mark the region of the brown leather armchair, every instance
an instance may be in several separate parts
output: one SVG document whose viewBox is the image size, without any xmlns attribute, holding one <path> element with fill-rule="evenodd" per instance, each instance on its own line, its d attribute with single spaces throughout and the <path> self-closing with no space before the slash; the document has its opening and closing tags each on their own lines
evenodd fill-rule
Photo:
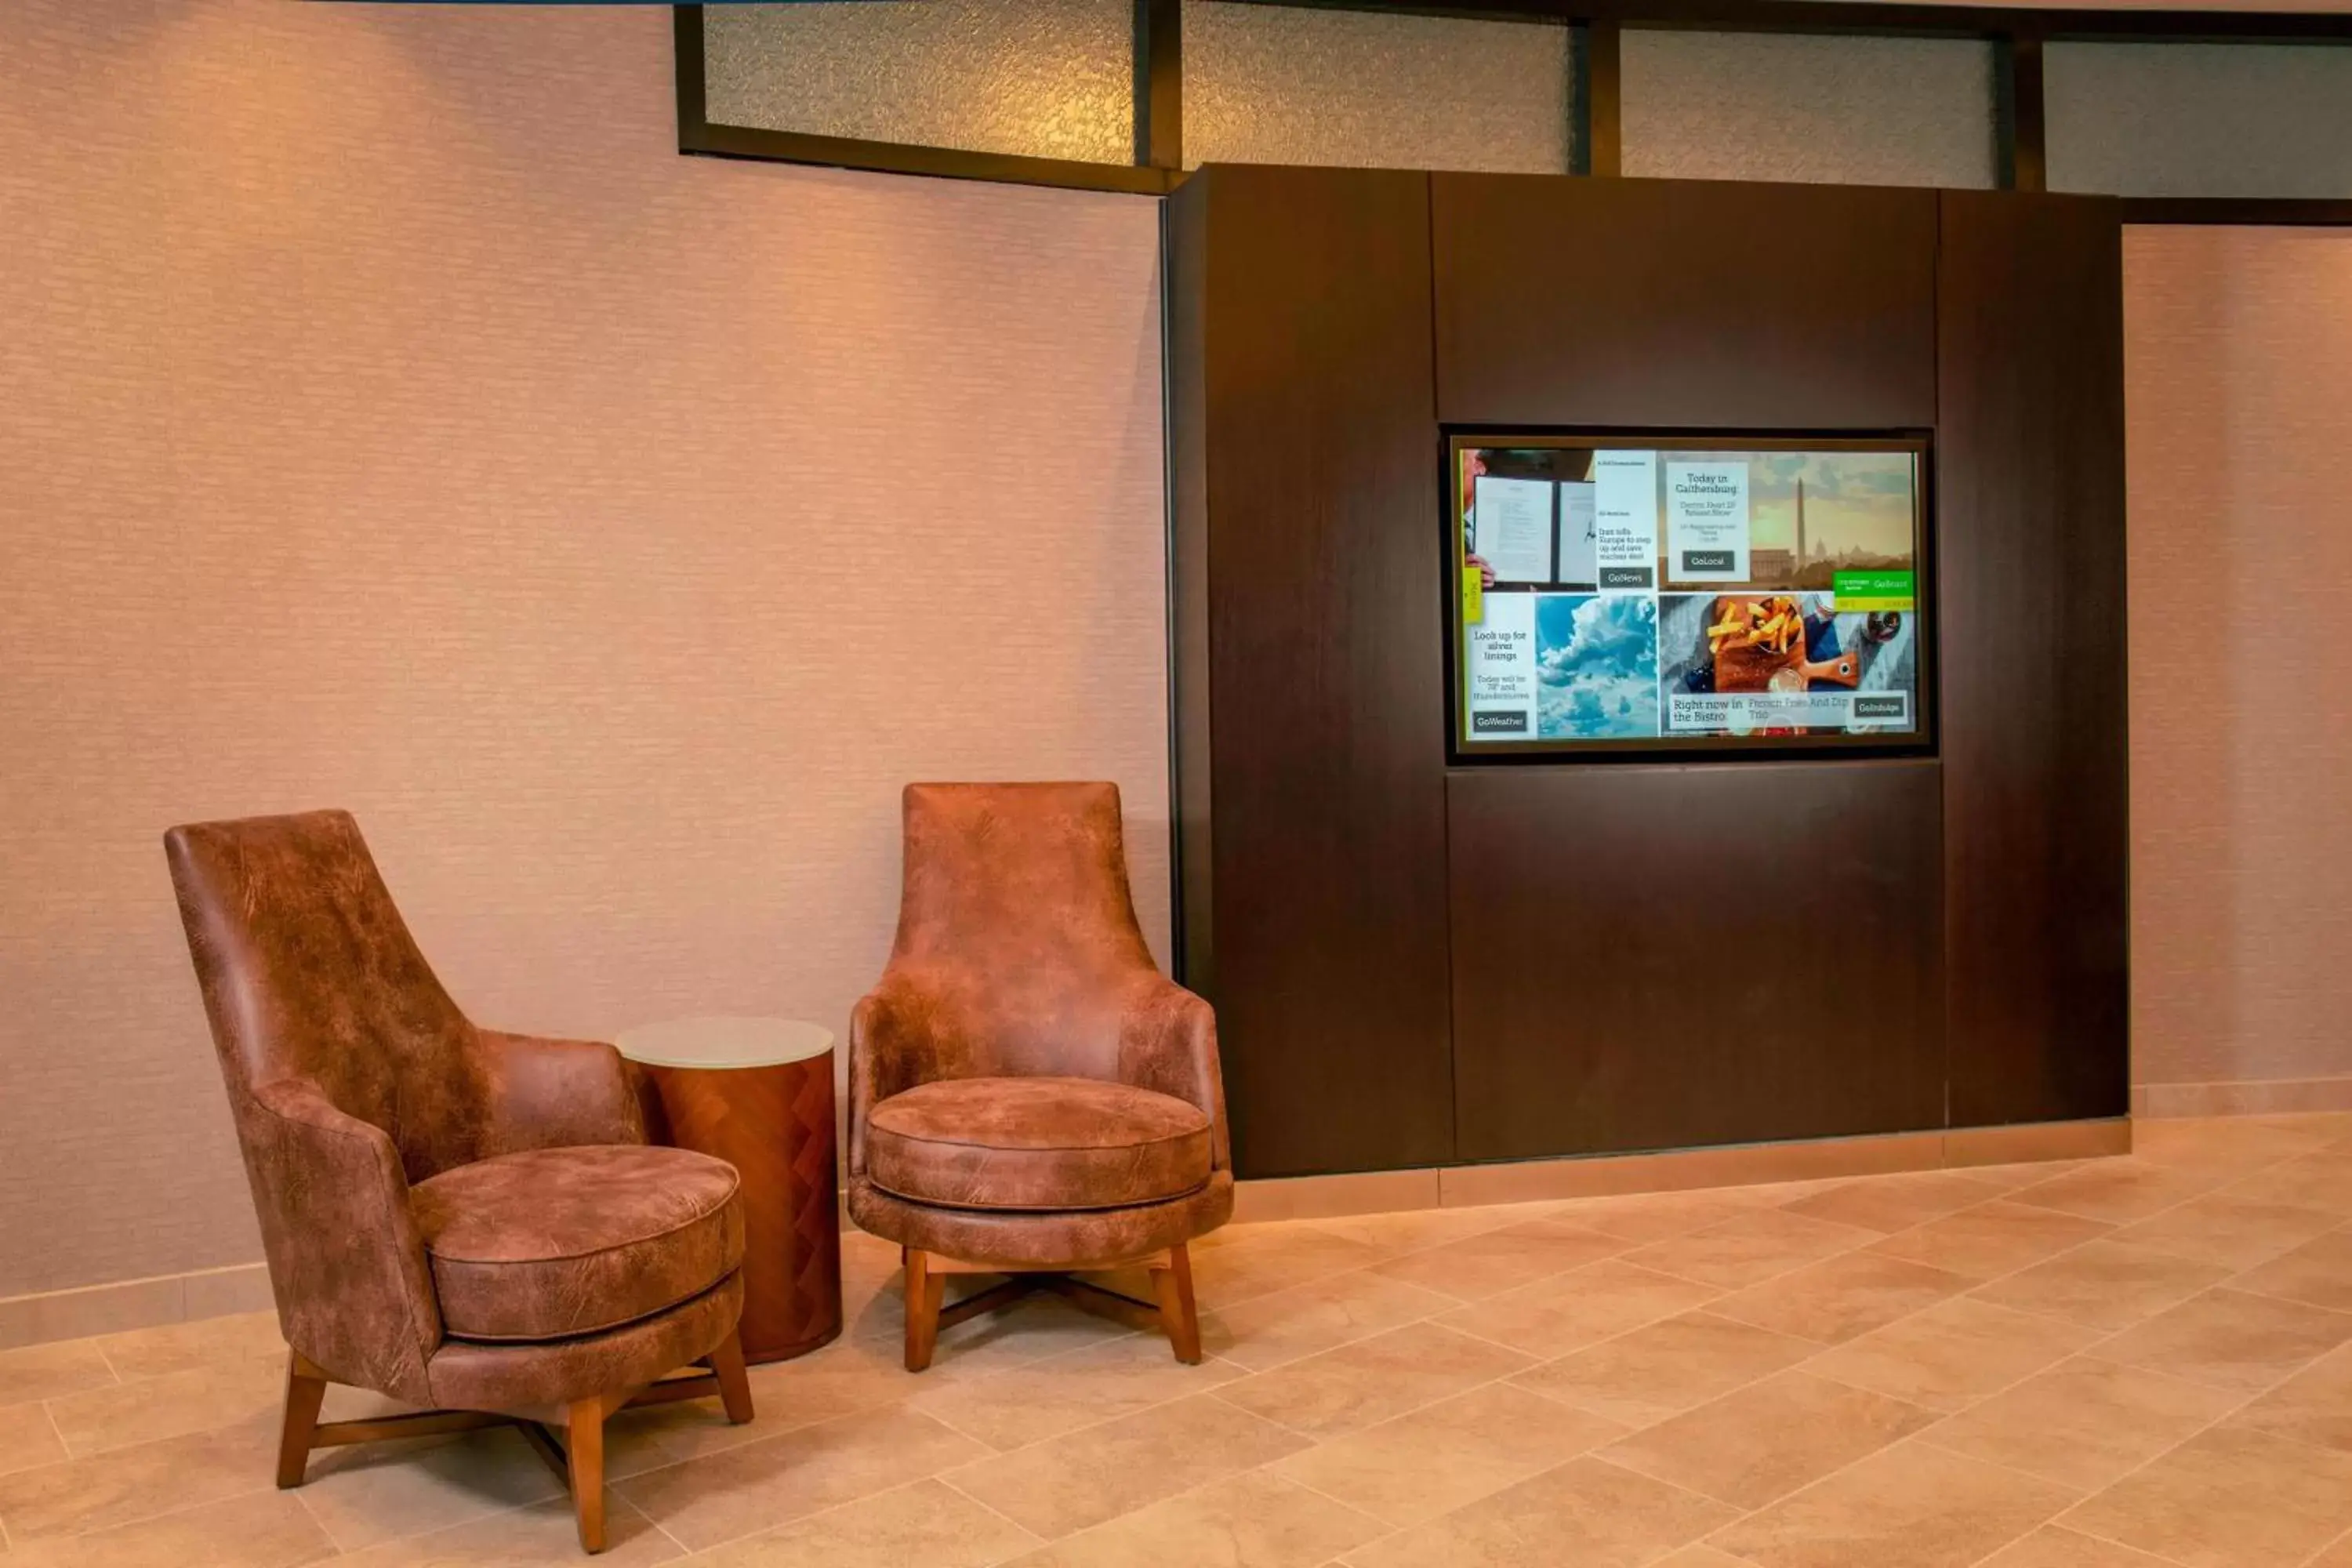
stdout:
<svg viewBox="0 0 2352 1568">
<path fill-rule="evenodd" d="M 278 1474 L 280 1488 L 300 1485 L 311 1447 L 517 1421 L 571 1484 L 583 1547 L 604 1547 L 604 1419 L 634 1399 L 719 1394 L 737 1424 L 753 1415 L 738 1338 L 743 1230 L 734 1168 L 697 1153 L 646 1145 L 635 1091 L 610 1045 L 532 1038 L 477 1028 L 457 1010 L 413 942 L 350 816 L 327 812 L 179 826 L 165 834 L 166 854 L 248 1173 L 283 1331 L 292 1350 Z M 438 1410 L 372 1421 L 318 1423 L 329 1380 Z M 543 1414 L 566 1426 L 561 1446 L 536 1421 Z M 698 1360 L 708 1375 L 659 1381 Z"/>
<path fill-rule="evenodd" d="M 906 1258 L 906 1364 L 917 1372 L 930 1363 L 939 1328 L 1044 1287 L 1090 1308 L 1165 1329 L 1180 1361 L 1201 1359 L 1187 1244 L 1230 1217 L 1234 1192 L 1213 1012 L 1205 1002 L 1160 974 L 1138 926 L 1125 874 L 1118 791 L 1110 784 L 913 784 L 904 792 L 905 873 L 896 946 L 880 982 L 854 1009 L 850 1035 L 849 1213 L 864 1230 L 900 1243 Z M 1137 1264 L 1150 1268 L 1156 1300 L 1148 1303 L 1074 1277 Z M 945 1308 L 945 1274 L 1007 1274 L 1005 1282 Z"/>
</svg>

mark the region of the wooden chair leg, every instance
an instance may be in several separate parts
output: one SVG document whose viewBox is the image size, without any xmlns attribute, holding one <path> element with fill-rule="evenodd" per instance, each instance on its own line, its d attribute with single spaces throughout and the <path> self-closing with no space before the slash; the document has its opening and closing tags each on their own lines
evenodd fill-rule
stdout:
<svg viewBox="0 0 2352 1568">
<path fill-rule="evenodd" d="M 571 1402 L 568 1411 L 565 1453 L 581 1545 L 591 1554 L 603 1552 L 606 1546 L 604 1437 L 606 1402 L 601 1395 Z"/>
<path fill-rule="evenodd" d="M 1151 1271 L 1163 1330 L 1168 1333 L 1176 1360 L 1186 1364 L 1198 1364 L 1202 1359 L 1196 1307 L 1187 1246 L 1181 1243 L 1171 1247 L 1167 1264 Z"/>
<path fill-rule="evenodd" d="M 328 1381 L 323 1373 L 297 1351 L 290 1353 L 276 1482 L 279 1489 L 302 1486 Z"/>
<path fill-rule="evenodd" d="M 929 1255 L 919 1249 L 907 1248 L 905 1262 L 905 1289 L 906 1314 L 905 1364 L 908 1372 L 920 1372 L 929 1367 L 935 1352 L 940 1315 L 944 1300 L 945 1276 L 930 1269 Z"/>
<path fill-rule="evenodd" d="M 728 1418 L 732 1425 L 743 1425 L 753 1420 L 754 1412 L 739 1331 L 730 1332 L 725 1341 L 710 1353 L 708 1362 L 717 1381 Z"/>
</svg>

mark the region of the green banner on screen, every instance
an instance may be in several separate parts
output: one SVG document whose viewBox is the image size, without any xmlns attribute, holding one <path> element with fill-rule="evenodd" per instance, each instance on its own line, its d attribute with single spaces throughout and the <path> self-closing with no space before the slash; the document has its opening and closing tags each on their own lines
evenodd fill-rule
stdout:
<svg viewBox="0 0 2352 1568">
<path fill-rule="evenodd" d="M 1835 606 L 1839 614 L 1877 611 L 1909 611 L 1916 608 L 1915 574 L 1908 571 L 1837 571 L 1832 578 Z"/>
</svg>

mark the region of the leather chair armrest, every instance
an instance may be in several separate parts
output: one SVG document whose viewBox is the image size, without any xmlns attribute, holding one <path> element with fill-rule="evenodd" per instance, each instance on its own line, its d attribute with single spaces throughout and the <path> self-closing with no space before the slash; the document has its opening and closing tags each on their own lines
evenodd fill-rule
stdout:
<svg viewBox="0 0 2352 1568">
<path fill-rule="evenodd" d="M 647 1140 L 638 1097 L 617 1049 L 606 1043 L 537 1037 L 477 1028 L 477 1034 L 488 1105 L 488 1129 L 485 1156 L 535 1149 L 602 1144 L 642 1144 Z"/>
<path fill-rule="evenodd" d="M 283 1330 L 291 1344 L 336 1380 L 420 1403 L 430 1401 L 425 1363 L 443 1340 L 442 1324 L 399 1153 L 384 1131 L 340 1110 L 308 1079 L 277 1080 L 233 1100 Z"/>
<path fill-rule="evenodd" d="M 1221 1068 L 1213 1009 L 1204 999 L 1157 973 L 1128 1002 L 1121 1017 L 1119 1058 L 1122 1081 L 1188 1101 L 1211 1117 L 1213 1169 L 1231 1168 L 1230 1144 L 1223 1099 Z"/>
<path fill-rule="evenodd" d="M 865 1130 L 867 1117 L 875 1104 L 916 1086 L 921 1080 L 920 1065 L 924 1058 L 914 1021 L 922 1011 L 914 994 L 886 973 L 881 983 L 855 1005 L 850 1022 L 847 1079 L 849 1097 L 846 1122 L 849 1142 L 847 1169 L 852 1177 L 865 1173 Z"/>
</svg>

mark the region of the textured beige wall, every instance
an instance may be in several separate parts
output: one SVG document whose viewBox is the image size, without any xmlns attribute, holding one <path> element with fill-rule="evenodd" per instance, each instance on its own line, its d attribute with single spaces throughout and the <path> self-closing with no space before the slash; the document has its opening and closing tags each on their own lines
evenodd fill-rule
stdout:
<svg viewBox="0 0 2352 1568">
<path fill-rule="evenodd" d="M 2142 228 L 2127 231 L 2126 253 L 2129 461 L 2132 839 L 2135 1083 L 2151 1085 L 2352 1076 L 2352 953 L 2347 953 L 2345 889 L 2352 880 L 2352 231 Z"/>
<path fill-rule="evenodd" d="M 1139 904 L 1164 952 L 1167 837 L 1157 210 L 1149 200 L 678 158 L 667 9 L 320 5 L 266 0 L 7 0 L 0 5 L 0 1296 L 256 1258 L 259 1253 L 157 840 L 173 820 L 340 803 L 357 810 L 425 946 L 477 1017 L 524 1028 L 595 1033 L 689 1010 L 751 1010 L 842 1021 L 886 955 L 897 894 L 896 788 L 913 776 L 1110 776 L 1125 786 Z"/>
</svg>

